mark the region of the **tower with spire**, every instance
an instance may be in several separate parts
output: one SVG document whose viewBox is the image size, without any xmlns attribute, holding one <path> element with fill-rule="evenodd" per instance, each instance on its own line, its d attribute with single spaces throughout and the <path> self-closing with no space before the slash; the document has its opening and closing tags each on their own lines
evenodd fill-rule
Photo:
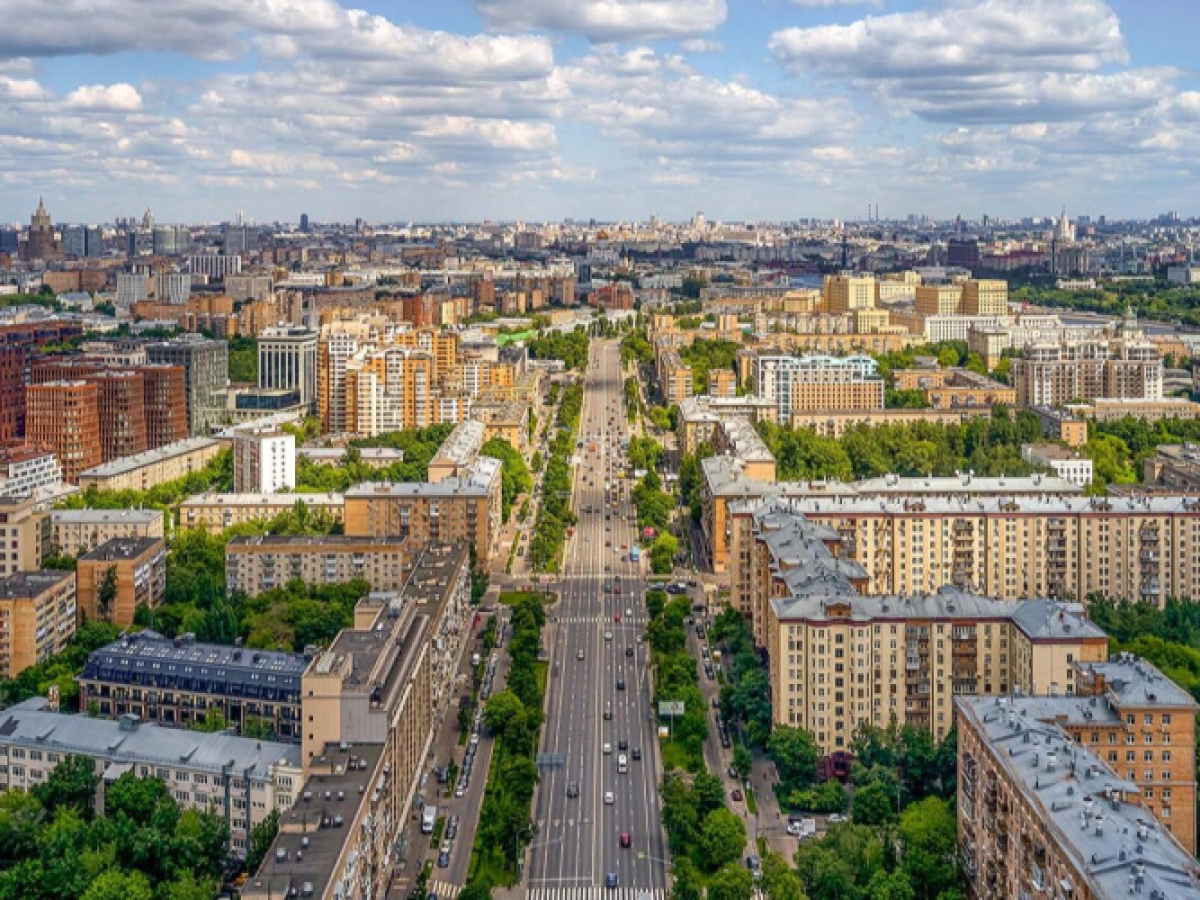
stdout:
<svg viewBox="0 0 1200 900">
<path fill-rule="evenodd" d="M 38 206 L 31 217 L 29 233 L 25 245 L 24 259 L 29 260 L 38 260 L 47 261 L 56 258 L 60 251 L 59 245 L 56 239 L 52 220 L 44 205 L 43 198 L 39 196 Z"/>
</svg>

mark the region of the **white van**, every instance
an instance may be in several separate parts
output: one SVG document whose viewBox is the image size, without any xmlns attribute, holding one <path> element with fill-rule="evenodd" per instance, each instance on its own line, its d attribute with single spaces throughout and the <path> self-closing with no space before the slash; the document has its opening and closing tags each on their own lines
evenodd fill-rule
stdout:
<svg viewBox="0 0 1200 900">
<path fill-rule="evenodd" d="M 618 755 L 617 766 L 619 774 L 626 774 L 628 771 L 628 762 L 627 755 L 622 753 Z"/>
</svg>

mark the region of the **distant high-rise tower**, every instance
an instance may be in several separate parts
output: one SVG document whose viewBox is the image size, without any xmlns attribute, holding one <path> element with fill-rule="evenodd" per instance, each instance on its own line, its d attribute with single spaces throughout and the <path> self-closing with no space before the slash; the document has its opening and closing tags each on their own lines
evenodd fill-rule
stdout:
<svg viewBox="0 0 1200 900">
<path fill-rule="evenodd" d="M 310 231 L 310 224 L 309 215 L 306 213 L 302 213 L 300 217 L 300 231 L 306 233 Z"/>
<path fill-rule="evenodd" d="M 29 260 L 47 260 L 55 258 L 58 254 L 58 247 L 51 218 L 44 205 L 40 196 L 37 209 L 31 217 L 31 223 L 25 249 L 25 258 Z"/>
<path fill-rule="evenodd" d="M 142 217 L 142 228 L 148 230 L 153 229 L 155 220 L 151 211 L 148 207 Z"/>
</svg>

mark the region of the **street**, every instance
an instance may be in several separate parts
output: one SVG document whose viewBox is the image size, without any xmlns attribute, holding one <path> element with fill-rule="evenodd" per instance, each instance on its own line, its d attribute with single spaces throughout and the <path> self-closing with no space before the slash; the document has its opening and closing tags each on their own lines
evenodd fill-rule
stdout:
<svg viewBox="0 0 1200 900">
<path fill-rule="evenodd" d="M 621 442 L 626 433 L 619 343 L 597 340 L 590 349 L 592 364 L 587 374 L 574 473 L 573 508 L 580 522 L 566 549 L 558 604 L 551 609 L 546 644 L 552 663 L 534 816 L 538 831 L 529 852 L 522 893 L 531 900 L 583 900 L 606 897 L 616 900 L 661 900 L 668 893 L 667 852 L 658 807 L 659 756 L 648 674 L 648 647 L 638 640 L 647 623 L 641 563 L 629 562 L 628 549 L 636 539 L 636 524 L 625 488 L 610 502 L 606 502 L 606 481 L 617 487 Z M 628 755 L 628 774 L 618 774 L 618 755 Z M 579 797 L 568 797 L 568 784 L 579 785 Z M 621 847 L 621 834 L 628 834 L 630 847 Z M 611 703 L 611 720 L 605 719 L 605 707 Z M 612 804 L 605 803 L 605 792 L 612 792 Z M 605 593 L 606 581 L 615 593 Z"/>
</svg>

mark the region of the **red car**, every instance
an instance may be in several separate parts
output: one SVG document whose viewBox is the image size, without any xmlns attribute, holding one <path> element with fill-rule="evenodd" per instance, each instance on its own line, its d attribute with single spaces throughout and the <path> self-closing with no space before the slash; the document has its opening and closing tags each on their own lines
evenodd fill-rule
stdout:
<svg viewBox="0 0 1200 900">
<path fill-rule="evenodd" d="M 618 615 L 614 615 L 613 618 L 614 623 L 619 623 L 620 621 L 620 616 Z"/>
<path fill-rule="evenodd" d="M 621 833 L 619 841 L 621 848 L 629 848 L 631 845 L 631 835 L 628 833 Z"/>
<path fill-rule="evenodd" d="M 737 789 L 733 789 L 731 792 L 731 796 L 734 801 L 743 801 L 743 796 L 741 790 Z"/>
</svg>

